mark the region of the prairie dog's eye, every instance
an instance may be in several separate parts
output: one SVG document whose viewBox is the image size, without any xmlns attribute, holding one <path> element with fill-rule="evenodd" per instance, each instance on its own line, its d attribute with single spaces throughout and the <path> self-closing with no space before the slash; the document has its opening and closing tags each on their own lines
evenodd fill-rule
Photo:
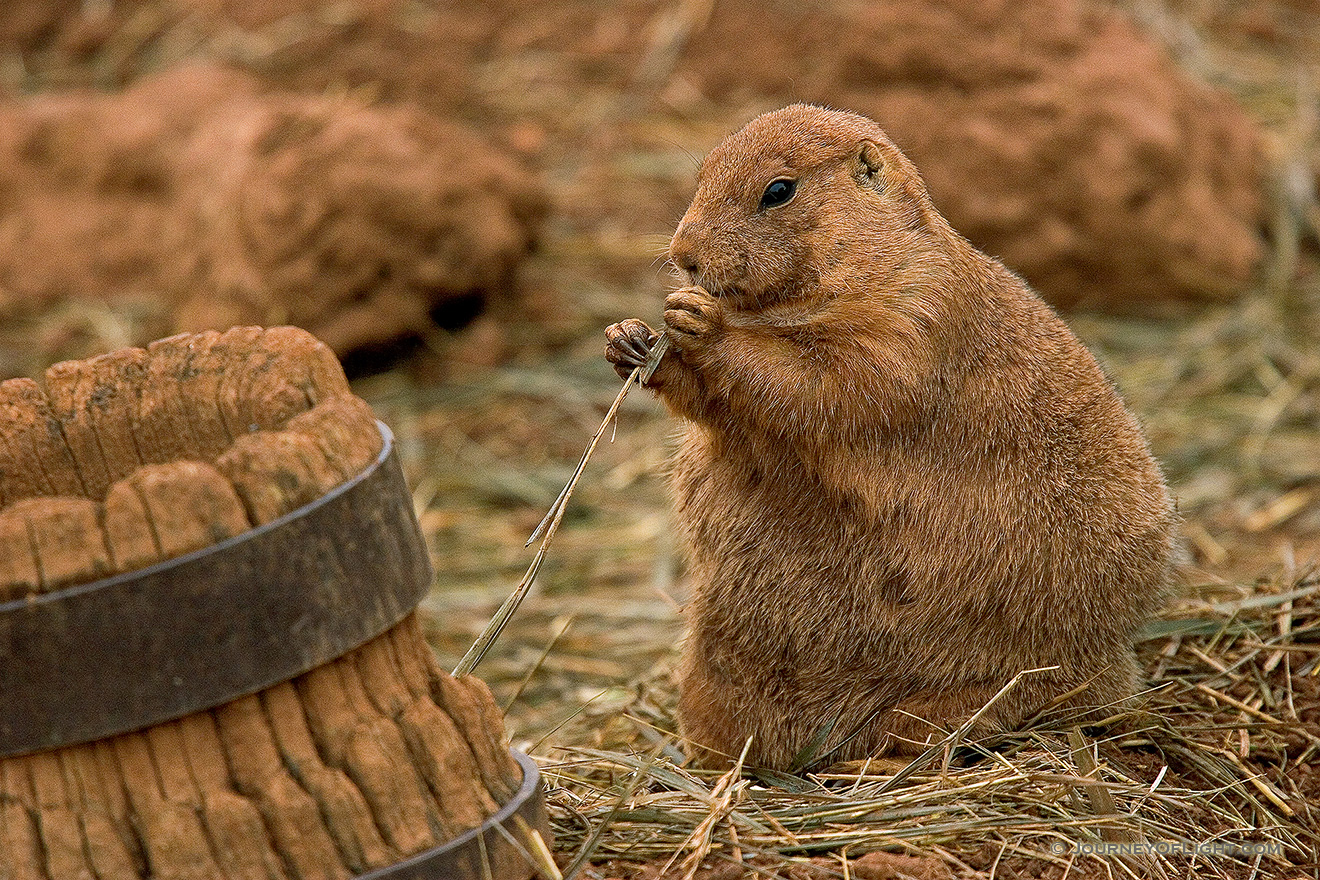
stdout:
<svg viewBox="0 0 1320 880">
<path fill-rule="evenodd" d="M 795 195 L 797 180 L 786 178 L 780 178 L 770 182 L 767 186 L 760 201 L 760 209 L 772 208 L 786 203 Z"/>
</svg>

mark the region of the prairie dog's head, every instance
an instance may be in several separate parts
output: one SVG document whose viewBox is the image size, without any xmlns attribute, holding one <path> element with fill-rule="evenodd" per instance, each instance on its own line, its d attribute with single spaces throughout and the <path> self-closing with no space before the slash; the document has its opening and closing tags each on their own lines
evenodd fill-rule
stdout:
<svg viewBox="0 0 1320 880">
<path fill-rule="evenodd" d="M 917 170 L 872 120 L 853 114 L 798 103 L 757 117 L 717 146 L 701 164 L 695 196 L 671 240 L 669 258 L 688 284 L 699 285 L 737 308 L 754 309 L 797 300 L 808 300 L 862 283 L 881 284 L 906 264 L 913 253 L 928 250 L 934 225 L 944 225 L 930 204 Z"/>
</svg>

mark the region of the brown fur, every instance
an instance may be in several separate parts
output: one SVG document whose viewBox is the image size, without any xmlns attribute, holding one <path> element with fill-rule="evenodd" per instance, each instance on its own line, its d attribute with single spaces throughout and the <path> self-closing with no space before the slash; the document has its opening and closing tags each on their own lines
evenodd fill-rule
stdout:
<svg viewBox="0 0 1320 880">
<path fill-rule="evenodd" d="M 756 118 L 717 147 L 701 165 L 696 196 L 673 237 L 669 254 L 689 285 L 669 295 L 664 318 L 672 347 L 649 384 L 687 424 L 672 478 L 694 586 L 682 672 L 680 712 L 682 731 L 704 760 L 738 754 L 751 736 L 750 764 L 788 769 L 819 733 L 830 731 L 820 752 L 833 760 L 915 750 L 970 717 L 1019 671 L 1058 664 L 1058 672 L 1028 676 L 981 719 L 978 732 L 1016 725 L 1064 692 L 1090 683 L 1067 707 L 1101 706 L 1131 696 L 1137 683 L 1133 632 L 1156 608 L 1169 580 L 1175 519 L 1168 493 L 1141 431 L 1087 349 L 1019 278 L 961 238 L 932 207 L 917 171 L 871 120 L 850 114 L 797 105 Z M 607 356 L 623 372 L 639 361 L 655 335 L 633 319 L 609 328 Z M 760 207 L 767 184 L 779 177 L 797 180 L 795 197 L 778 207 Z"/>
</svg>

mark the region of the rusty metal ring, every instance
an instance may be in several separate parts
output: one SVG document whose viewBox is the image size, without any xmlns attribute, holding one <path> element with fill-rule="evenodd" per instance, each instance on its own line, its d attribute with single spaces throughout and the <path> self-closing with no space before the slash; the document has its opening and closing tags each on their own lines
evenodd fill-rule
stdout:
<svg viewBox="0 0 1320 880">
<path fill-rule="evenodd" d="M 314 501 L 275 520 L 208 547 L 139 570 L 0 605 L 0 757 L 82 743 L 138 729 L 202 711 L 290 679 L 341 656 L 394 626 L 416 606 L 431 585 L 432 571 L 389 429 L 380 422 L 382 452 L 366 470 Z"/>
<path fill-rule="evenodd" d="M 546 818 L 539 768 L 533 759 L 513 749 L 512 754 L 523 770 L 523 781 L 513 797 L 481 825 L 436 848 L 422 852 L 393 865 L 358 875 L 354 880 L 479 880 L 511 876 L 510 871 L 535 864 L 528 856 L 528 829 L 544 829 Z"/>
</svg>

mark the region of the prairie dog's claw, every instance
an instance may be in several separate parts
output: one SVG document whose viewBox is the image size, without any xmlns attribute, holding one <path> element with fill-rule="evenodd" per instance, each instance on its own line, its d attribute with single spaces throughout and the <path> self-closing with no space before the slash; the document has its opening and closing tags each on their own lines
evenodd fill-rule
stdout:
<svg viewBox="0 0 1320 880">
<path fill-rule="evenodd" d="M 679 341 L 680 345 L 684 336 L 690 340 L 710 334 L 719 324 L 719 305 L 716 299 L 701 287 L 685 287 L 670 293 L 666 299 L 664 317 L 666 325 L 680 337 Z"/>
<path fill-rule="evenodd" d="M 622 378 L 627 378 L 635 368 L 646 366 L 652 345 L 658 337 L 645 323 L 637 319 L 628 319 L 612 325 L 605 330 L 607 341 L 605 349 L 605 357 L 614 367 L 617 374 Z"/>
</svg>

